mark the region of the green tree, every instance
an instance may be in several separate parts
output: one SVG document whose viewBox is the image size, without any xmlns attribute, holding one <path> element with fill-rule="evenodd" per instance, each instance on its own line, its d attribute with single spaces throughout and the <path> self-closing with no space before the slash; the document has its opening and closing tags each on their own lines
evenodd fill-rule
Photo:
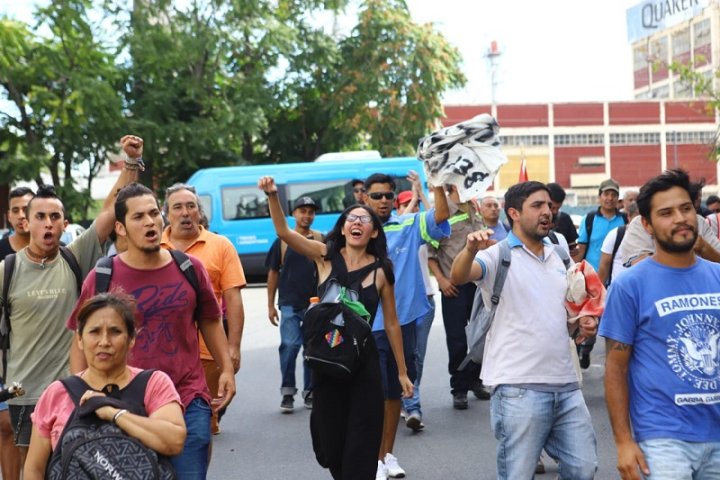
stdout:
<svg viewBox="0 0 720 480">
<path fill-rule="evenodd" d="M 12 102 L 16 112 L 3 112 L 0 129 L 16 157 L 11 165 L 21 167 L 8 174 L 8 179 L 33 177 L 38 184 L 43 183 L 39 173 L 44 170 L 49 173 L 69 212 L 78 218 L 85 218 L 91 203 L 89 192 L 93 178 L 107 159 L 122 131 L 122 103 L 118 88 L 120 79 L 112 57 L 104 46 L 97 41 L 87 16 L 90 1 L 68 0 L 64 2 L 55 2 L 37 11 L 35 31 L 46 29 L 50 32 L 47 37 L 32 34 L 26 25 L 3 19 L 0 25 L 3 40 L 0 58 L 0 81 L 6 98 Z M 83 185 L 76 182 L 81 168 L 88 174 L 88 180 Z"/>
<path fill-rule="evenodd" d="M 413 22 L 404 0 L 366 0 L 360 13 L 358 24 L 349 38 L 342 42 L 341 47 L 343 61 L 339 71 L 339 83 L 334 100 L 341 112 L 335 120 L 342 129 L 366 132 L 369 136 L 368 144 L 386 156 L 414 154 L 419 139 L 437 127 L 437 121 L 443 114 L 442 95 L 446 90 L 464 85 L 465 78 L 459 67 L 461 56 L 431 24 L 419 25 Z"/>
</svg>

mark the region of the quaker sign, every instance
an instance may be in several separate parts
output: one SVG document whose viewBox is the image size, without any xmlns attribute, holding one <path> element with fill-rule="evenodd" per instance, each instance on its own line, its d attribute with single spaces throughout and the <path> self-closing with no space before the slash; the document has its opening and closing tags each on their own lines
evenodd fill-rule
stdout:
<svg viewBox="0 0 720 480">
<path fill-rule="evenodd" d="M 422 139 L 418 147 L 417 156 L 424 164 L 428 183 L 432 185 L 456 185 L 462 202 L 479 197 L 491 185 L 500 167 L 509 161 L 501 149 L 501 143 L 498 136 L 499 126 L 494 118 L 487 114 L 482 114 L 472 119 L 435 132 Z"/>
<path fill-rule="evenodd" d="M 633 43 L 652 34 L 690 19 L 700 14 L 710 4 L 710 0 L 646 0 L 632 7 L 627 10 L 628 42 Z"/>
</svg>

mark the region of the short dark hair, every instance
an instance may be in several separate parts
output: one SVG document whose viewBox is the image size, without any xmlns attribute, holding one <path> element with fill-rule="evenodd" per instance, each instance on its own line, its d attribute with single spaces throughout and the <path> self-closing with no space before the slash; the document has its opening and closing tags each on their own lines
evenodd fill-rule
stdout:
<svg viewBox="0 0 720 480">
<path fill-rule="evenodd" d="M 166 215 L 169 210 L 169 197 L 173 194 L 179 191 L 184 190 L 188 191 L 195 196 L 197 206 L 201 216 L 203 216 L 204 212 L 196 189 L 194 186 L 182 183 L 175 183 L 169 187 L 165 190 L 165 194 L 163 207 L 163 211 Z"/>
<path fill-rule="evenodd" d="M 707 205 L 720 202 L 720 197 L 719 197 L 716 195 L 711 195 L 707 198 L 706 205 Z"/>
<path fill-rule="evenodd" d="M 674 169 L 665 171 L 661 174 L 648 180 L 641 188 L 636 201 L 638 206 L 639 214 L 648 221 L 650 221 L 651 205 L 652 197 L 657 193 L 666 191 L 674 187 L 679 187 L 687 192 L 691 200 L 696 199 L 704 185 L 704 179 L 697 182 L 691 182 L 688 173 L 681 169 Z"/>
<path fill-rule="evenodd" d="M 512 228 L 513 224 L 513 220 L 509 213 L 509 209 L 512 208 L 522 212 L 522 205 L 529 196 L 538 191 L 545 191 L 550 194 L 549 188 L 543 183 L 536 181 L 528 181 L 526 182 L 518 183 L 510 187 L 505 194 L 504 199 L 505 204 L 504 209 L 509 223 Z"/>
<path fill-rule="evenodd" d="M 26 214 L 29 218 L 29 213 L 31 210 L 31 206 L 34 200 L 38 198 L 43 199 L 56 199 L 61 202 L 63 215 L 63 218 L 67 217 L 64 205 L 61 199 L 57 194 L 53 185 L 42 185 L 38 187 L 37 192 L 29 202 L 26 208 Z"/>
<path fill-rule="evenodd" d="M 369 190 L 372 185 L 377 183 L 382 184 L 390 184 L 393 191 L 396 189 L 396 185 L 394 179 L 390 176 L 386 174 L 378 173 L 374 173 L 367 178 L 364 183 L 366 190 Z"/>
<path fill-rule="evenodd" d="M 125 221 L 127 213 L 127 200 L 133 198 L 145 195 L 152 195 L 156 202 L 158 202 L 157 198 L 153 191 L 140 183 L 134 182 L 124 187 L 118 192 L 114 206 L 115 216 L 116 220 L 125 226 Z"/>
<path fill-rule="evenodd" d="M 560 184 L 552 182 L 547 184 L 546 185 L 550 195 L 551 201 L 558 203 L 563 203 L 566 197 L 566 192 Z"/>
<path fill-rule="evenodd" d="M 35 194 L 31 188 L 25 187 L 16 187 L 10 191 L 8 198 L 8 203 L 14 198 L 24 197 L 28 194 L 34 196 Z"/>
<path fill-rule="evenodd" d="M 136 336 L 135 323 L 136 302 L 133 296 L 128 295 L 121 291 L 116 290 L 114 291 L 97 294 L 85 301 L 81 306 L 77 314 L 77 332 L 82 336 L 84 328 L 90 316 L 97 311 L 103 308 L 110 308 L 116 311 L 124 321 L 128 332 L 128 337 L 132 339 Z"/>
</svg>

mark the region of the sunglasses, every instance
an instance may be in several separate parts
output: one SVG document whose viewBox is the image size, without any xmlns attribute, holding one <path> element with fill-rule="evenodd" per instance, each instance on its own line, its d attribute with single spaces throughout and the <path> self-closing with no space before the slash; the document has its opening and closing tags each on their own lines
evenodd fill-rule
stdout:
<svg viewBox="0 0 720 480">
<path fill-rule="evenodd" d="M 365 192 L 365 189 L 363 188 L 353 188 L 353 192 L 356 193 L 361 193 Z"/>
<path fill-rule="evenodd" d="M 379 200 L 383 198 L 383 197 L 388 200 L 393 200 L 396 196 L 394 192 L 374 192 L 368 194 L 371 199 L 375 200 Z"/>
<path fill-rule="evenodd" d="M 372 221 L 372 217 L 369 215 L 362 215 L 348 214 L 345 220 L 345 221 L 349 223 L 353 223 L 358 220 L 363 224 L 370 224 Z"/>
</svg>

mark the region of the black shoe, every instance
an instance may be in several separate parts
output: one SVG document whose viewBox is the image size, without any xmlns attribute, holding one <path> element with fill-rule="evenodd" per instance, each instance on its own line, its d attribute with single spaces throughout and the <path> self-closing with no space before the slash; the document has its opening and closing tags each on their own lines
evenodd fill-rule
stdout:
<svg viewBox="0 0 720 480">
<path fill-rule="evenodd" d="M 453 394 L 453 409 L 464 410 L 468 408 L 467 392 L 458 392 Z"/>
<path fill-rule="evenodd" d="M 485 389 L 480 379 L 476 379 L 472 384 L 471 389 L 475 397 L 480 400 L 490 400 L 491 396 Z"/>
<path fill-rule="evenodd" d="M 294 409 L 294 397 L 291 395 L 284 395 L 281 402 L 280 408 L 282 413 L 292 413 Z"/>
<path fill-rule="evenodd" d="M 313 407 L 313 401 L 312 390 L 305 395 L 304 400 L 304 405 L 306 409 L 312 409 Z"/>
<path fill-rule="evenodd" d="M 580 357 L 579 362 L 581 368 L 584 369 L 588 369 L 590 365 L 590 353 L 588 352 L 583 352 Z"/>
</svg>

